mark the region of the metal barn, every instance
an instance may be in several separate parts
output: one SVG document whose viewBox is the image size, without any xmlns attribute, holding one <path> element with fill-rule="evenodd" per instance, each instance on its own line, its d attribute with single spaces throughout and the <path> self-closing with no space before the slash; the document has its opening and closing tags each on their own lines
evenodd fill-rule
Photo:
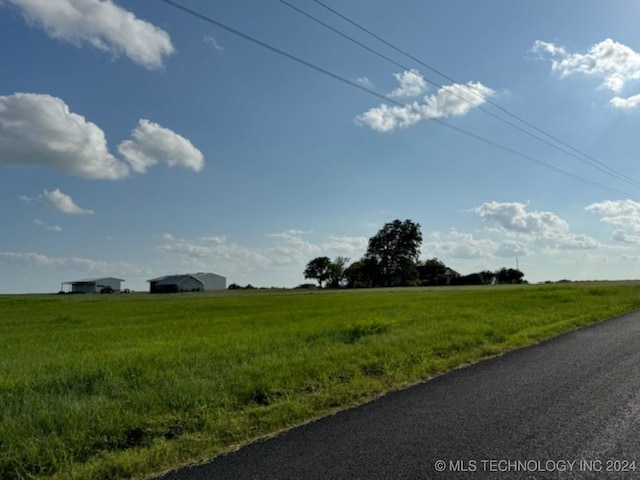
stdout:
<svg viewBox="0 0 640 480">
<path fill-rule="evenodd" d="M 66 291 L 72 293 L 95 293 L 116 291 L 115 292 L 121 291 L 121 283 L 126 280 L 112 277 L 103 277 L 101 278 L 93 278 L 70 281 L 62 282 L 61 287 L 61 291 Z"/>
<path fill-rule="evenodd" d="M 222 276 L 212 273 L 205 273 L 199 272 L 191 275 L 201 281 L 204 285 L 204 290 L 222 290 L 226 289 L 226 278 Z"/>
<path fill-rule="evenodd" d="M 150 287 L 150 293 L 168 293 L 197 291 L 220 290 L 226 289 L 226 278 L 216 274 L 199 272 L 194 274 L 179 274 L 163 276 L 148 280 Z"/>
</svg>

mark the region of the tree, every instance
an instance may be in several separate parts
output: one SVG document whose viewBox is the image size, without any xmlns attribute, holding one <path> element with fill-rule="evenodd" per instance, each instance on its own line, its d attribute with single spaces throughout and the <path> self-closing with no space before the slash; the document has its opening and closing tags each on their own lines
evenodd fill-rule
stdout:
<svg viewBox="0 0 640 480">
<path fill-rule="evenodd" d="M 486 270 L 477 273 L 481 276 L 483 280 L 483 284 L 492 284 L 496 276 L 497 275 L 493 272 Z"/>
<path fill-rule="evenodd" d="M 305 278 L 317 280 L 321 289 L 325 281 L 327 287 L 337 288 L 343 285 L 345 277 L 345 267 L 349 259 L 341 256 L 332 261 L 328 257 L 324 256 L 315 258 L 308 263 L 304 273 Z"/>
<path fill-rule="evenodd" d="M 320 289 L 322 286 L 323 282 L 327 281 L 331 276 L 331 261 L 328 257 L 324 256 L 325 257 L 317 257 L 312 260 L 308 263 L 306 268 L 304 274 L 305 279 L 314 279 L 318 281 Z"/>
<path fill-rule="evenodd" d="M 386 224 L 374 237 L 370 238 L 365 258 L 376 265 L 377 277 L 374 281 L 374 285 L 389 286 L 410 285 L 416 282 L 418 277 L 416 266 L 420 252 L 422 237 L 419 224 L 407 219 L 403 222 L 398 219 Z"/>
<path fill-rule="evenodd" d="M 443 285 L 447 284 L 446 274 L 448 269 L 444 263 L 436 258 L 432 258 L 417 266 L 421 286 L 422 285 Z"/>
<path fill-rule="evenodd" d="M 507 269 L 503 267 L 495 274 L 496 282 L 502 284 L 519 284 L 523 282 L 524 273 L 519 270 L 511 268 Z"/>
<path fill-rule="evenodd" d="M 330 263 L 329 268 L 329 276 L 327 280 L 327 285 L 332 288 L 336 288 L 341 287 L 343 283 L 345 278 L 345 273 L 346 265 L 350 259 L 346 257 L 338 256 Z"/>
<path fill-rule="evenodd" d="M 377 272 L 377 265 L 370 259 L 363 258 L 356 261 L 344 270 L 344 277 L 346 282 L 346 286 L 350 288 L 366 288 L 373 287 L 375 284 Z"/>
</svg>

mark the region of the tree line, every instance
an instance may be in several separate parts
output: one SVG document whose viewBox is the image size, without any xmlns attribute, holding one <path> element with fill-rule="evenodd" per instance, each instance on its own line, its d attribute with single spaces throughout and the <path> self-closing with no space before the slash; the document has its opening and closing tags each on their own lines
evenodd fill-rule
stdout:
<svg viewBox="0 0 640 480">
<path fill-rule="evenodd" d="M 524 283 L 524 273 L 517 269 L 503 268 L 497 271 L 483 271 L 462 276 L 436 258 L 432 258 L 425 261 L 419 260 L 422 235 L 419 224 L 407 219 L 403 221 L 397 220 L 387 223 L 368 242 L 368 247 L 364 256 L 348 265 L 350 259 L 341 256 L 334 259 L 324 256 L 314 258 L 307 265 L 304 272 L 305 279 L 317 280 L 319 287 L 338 288 L 342 287 L 353 288 L 448 285 L 477 285 L 499 283 Z"/>
</svg>

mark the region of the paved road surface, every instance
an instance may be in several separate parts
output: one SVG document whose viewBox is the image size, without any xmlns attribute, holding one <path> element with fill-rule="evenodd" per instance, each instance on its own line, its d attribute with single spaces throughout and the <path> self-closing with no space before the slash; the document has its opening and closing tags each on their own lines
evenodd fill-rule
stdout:
<svg viewBox="0 0 640 480">
<path fill-rule="evenodd" d="M 633 313 L 465 368 L 454 371 L 409 389 L 387 395 L 369 404 L 343 412 L 287 432 L 275 438 L 251 445 L 201 466 L 176 471 L 162 478 L 166 480 L 317 479 L 502 479 L 547 478 L 640 479 L 640 313 Z"/>
</svg>

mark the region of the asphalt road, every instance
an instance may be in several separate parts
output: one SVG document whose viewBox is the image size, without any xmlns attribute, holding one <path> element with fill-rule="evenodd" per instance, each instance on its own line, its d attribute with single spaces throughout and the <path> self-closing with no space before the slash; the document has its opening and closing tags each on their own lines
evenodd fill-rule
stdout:
<svg viewBox="0 0 640 480">
<path fill-rule="evenodd" d="M 319 479 L 545 479 L 549 478 L 610 479 L 640 479 L 640 312 L 630 314 L 440 376 L 420 385 L 389 394 L 363 406 L 348 410 L 289 431 L 271 439 L 253 444 L 201 466 L 179 470 L 164 476 L 162 480 Z"/>
</svg>

